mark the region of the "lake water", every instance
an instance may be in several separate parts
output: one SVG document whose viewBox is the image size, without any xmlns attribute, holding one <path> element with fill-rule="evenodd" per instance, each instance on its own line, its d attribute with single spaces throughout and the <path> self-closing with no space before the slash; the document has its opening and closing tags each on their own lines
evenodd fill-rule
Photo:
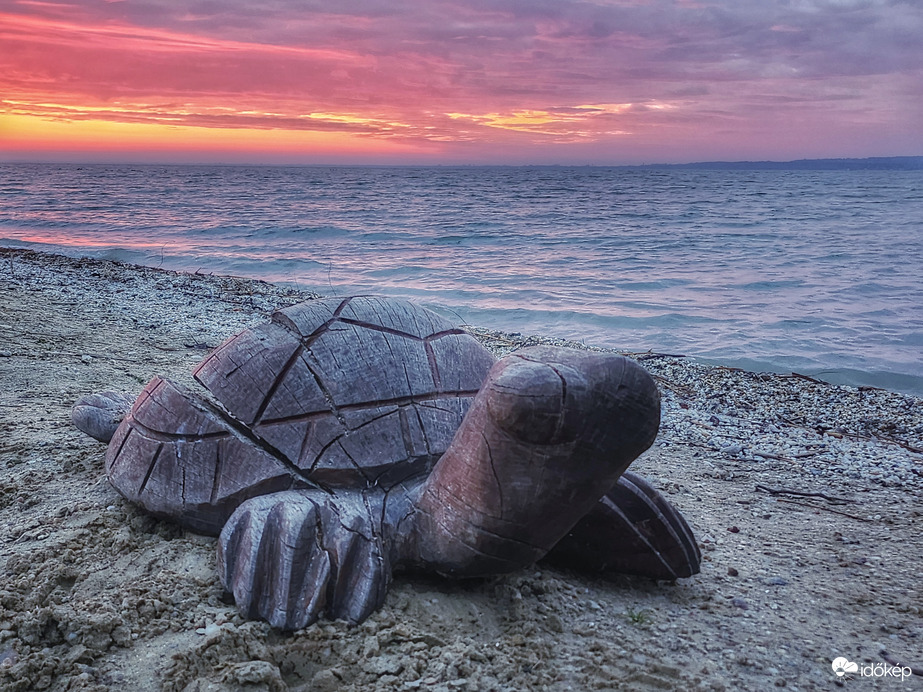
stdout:
<svg viewBox="0 0 923 692">
<path fill-rule="evenodd" d="M 623 349 L 675 353 L 754 370 L 795 371 L 836 382 L 874 385 L 923 395 L 923 171 L 735 171 L 585 167 L 281 167 L 0 164 L 0 244 L 112 259 L 177 270 L 239 275 L 290 283 L 328 295 L 375 293 L 409 297 L 467 323 L 512 331 L 560 336 Z"/>
</svg>

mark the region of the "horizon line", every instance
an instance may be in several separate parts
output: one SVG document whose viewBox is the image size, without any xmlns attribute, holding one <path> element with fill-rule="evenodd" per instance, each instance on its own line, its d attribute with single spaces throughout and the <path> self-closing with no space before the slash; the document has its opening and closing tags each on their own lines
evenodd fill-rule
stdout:
<svg viewBox="0 0 923 692">
<path fill-rule="evenodd" d="M 305 163 L 277 162 L 189 161 L 103 160 L 43 159 L 16 158 L 7 160 L 0 156 L 0 165 L 62 165 L 95 166 L 153 166 L 247 167 L 324 168 L 630 168 L 685 167 L 717 165 L 726 166 L 749 165 L 769 165 L 776 166 L 793 164 L 830 163 L 905 161 L 919 159 L 923 169 L 923 154 L 854 157 L 817 157 L 779 160 L 763 159 L 706 160 L 682 162 L 618 163 L 508 163 L 436 162 L 381 163 L 361 162 L 333 162 Z"/>
</svg>

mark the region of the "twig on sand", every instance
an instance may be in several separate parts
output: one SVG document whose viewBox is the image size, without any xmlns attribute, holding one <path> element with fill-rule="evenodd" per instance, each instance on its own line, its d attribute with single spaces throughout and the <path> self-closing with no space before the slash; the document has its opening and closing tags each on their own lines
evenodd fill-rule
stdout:
<svg viewBox="0 0 923 692">
<path fill-rule="evenodd" d="M 791 379 L 796 378 L 808 381 L 816 384 L 825 385 L 831 384 L 807 375 L 795 372 L 785 375 L 779 375 L 780 378 L 785 379 Z"/>
<path fill-rule="evenodd" d="M 672 382 L 663 376 L 651 372 L 652 376 L 658 383 L 688 399 L 695 398 L 695 392 L 690 388 L 684 385 L 680 385 Z"/>
<path fill-rule="evenodd" d="M 808 458 L 820 454 L 820 450 L 812 450 L 792 455 L 793 458 L 796 459 Z"/>
<path fill-rule="evenodd" d="M 923 449 L 910 444 L 910 443 L 892 438 L 886 437 L 879 437 L 875 438 L 869 438 L 879 441 L 897 445 L 911 452 L 919 454 L 923 454 Z"/>
<path fill-rule="evenodd" d="M 821 435 L 833 437 L 839 439 L 845 438 L 896 445 L 905 449 L 913 453 L 923 454 L 923 449 L 905 441 L 885 436 L 878 436 L 866 435 L 859 433 L 820 428 L 804 424 L 780 415 L 778 419 L 783 423 L 790 426 L 813 431 Z"/>
<path fill-rule="evenodd" d="M 799 491 L 782 488 L 771 488 L 765 485 L 757 484 L 756 489 L 766 492 L 772 495 L 791 495 L 803 497 L 818 497 L 824 499 L 833 504 L 843 504 L 856 503 L 857 501 L 849 499 L 831 496 L 821 493 Z"/>
<path fill-rule="evenodd" d="M 846 438 L 894 444 L 914 453 L 923 454 L 923 449 L 901 440 L 883 436 L 878 436 L 864 435 L 859 433 L 841 432 L 833 430 L 824 430 L 821 434 L 840 439 Z"/>
<path fill-rule="evenodd" d="M 622 355 L 634 358 L 639 361 L 642 361 L 665 358 L 685 358 L 686 356 L 682 354 L 656 353 L 651 350 L 644 352 L 629 352 L 620 354 Z"/>
<path fill-rule="evenodd" d="M 781 461 L 792 462 L 794 459 L 780 455 L 773 454 L 764 452 L 755 451 L 751 453 L 753 456 L 758 457 L 777 460 Z"/>
<path fill-rule="evenodd" d="M 840 511 L 829 507 L 783 498 L 777 498 L 777 502 L 781 502 L 800 506 L 817 510 L 821 510 L 868 523 L 870 520 L 866 518 Z"/>
<path fill-rule="evenodd" d="M 712 368 L 717 371 L 732 372 L 745 372 L 745 370 L 739 367 L 718 365 Z"/>
</svg>

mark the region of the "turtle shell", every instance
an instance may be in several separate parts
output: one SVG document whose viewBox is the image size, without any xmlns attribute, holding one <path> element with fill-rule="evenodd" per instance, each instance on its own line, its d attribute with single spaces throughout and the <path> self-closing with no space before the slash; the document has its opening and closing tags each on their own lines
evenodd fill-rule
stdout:
<svg viewBox="0 0 923 692">
<path fill-rule="evenodd" d="M 243 331 L 216 348 L 193 372 L 193 377 L 209 391 L 217 403 L 199 397 L 160 377 L 149 382 L 109 444 L 106 466 L 111 482 L 124 496 L 154 513 L 171 517 L 196 530 L 216 534 L 235 507 L 249 497 L 291 488 L 317 486 L 329 489 L 379 487 L 386 490 L 411 477 L 426 474 L 446 450 L 495 358 L 479 343 L 439 315 L 406 301 L 377 296 L 303 302 L 274 313 L 270 322 Z"/>
</svg>

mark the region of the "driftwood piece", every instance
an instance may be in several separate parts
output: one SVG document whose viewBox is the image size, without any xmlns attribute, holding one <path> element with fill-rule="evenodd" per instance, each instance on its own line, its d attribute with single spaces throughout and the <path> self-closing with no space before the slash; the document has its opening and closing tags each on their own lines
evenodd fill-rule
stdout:
<svg viewBox="0 0 923 692">
<path fill-rule="evenodd" d="M 373 298 L 310 302 L 277 312 L 272 322 L 243 331 L 225 342 L 194 369 L 194 376 L 220 402 L 222 409 L 162 378 L 155 378 L 141 393 L 110 444 L 106 465 L 111 482 L 124 496 L 160 516 L 171 517 L 193 529 L 215 535 L 239 503 L 256 496 L 297 487 L 358 488 L 397 483 L 413 475 L 425 474 L 445 451 L 494 359 L 482 346 L 438 316 L 406 302 Z M 108 409 L 100 408 L 97 417 L 105 419 Z"/>
</svg>

